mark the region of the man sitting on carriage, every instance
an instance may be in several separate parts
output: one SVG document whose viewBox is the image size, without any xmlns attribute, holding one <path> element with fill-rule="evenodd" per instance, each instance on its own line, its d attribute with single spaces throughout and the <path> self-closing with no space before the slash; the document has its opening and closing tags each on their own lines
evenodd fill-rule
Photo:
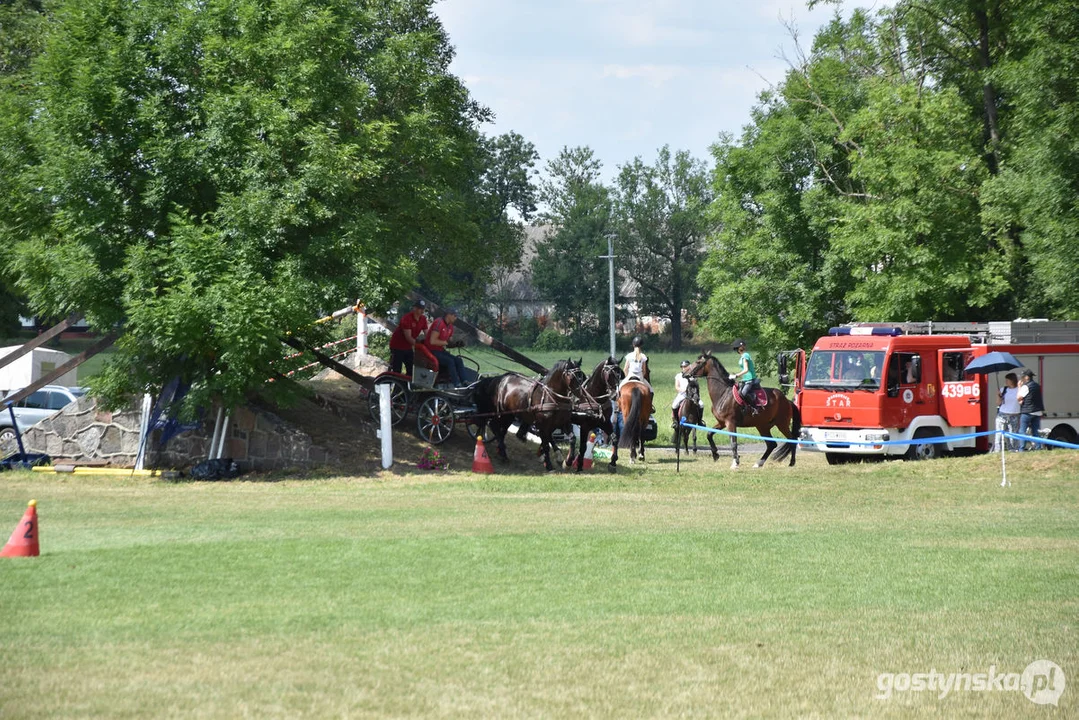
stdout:
<svg viewBox="0 0 1079 720">
<path fill-rule="evenodd" d="M 457 311 L 451 308 L 445 310 L 442 318 L 436 319 L 432 324 L 427 334 L 424 344 L 430 352 L 438 361 L 440 367 L 445 367 L 454 387 L 462 387 L 465 373 L 464 363 L 461 357 L 448 352 L 448 348 L 463 347 L 463 342 L 453 342 L 454 326 L 457 316 Z"/>
</svg>

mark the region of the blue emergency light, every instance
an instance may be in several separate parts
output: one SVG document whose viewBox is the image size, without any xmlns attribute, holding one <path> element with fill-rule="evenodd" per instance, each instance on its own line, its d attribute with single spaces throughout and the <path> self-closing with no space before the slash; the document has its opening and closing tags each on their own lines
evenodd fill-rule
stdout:
<svg viewBox="0 0 1079 720">
<path fill-rule="evenodd" d="M 828 333 L 831 336 L 845 336 L 849 335 L 862 336 L 868 335 L 877 336 L 898 336 L 903 334 L 903 329 L 895 327 L 831 327 Z"/>
</svg>

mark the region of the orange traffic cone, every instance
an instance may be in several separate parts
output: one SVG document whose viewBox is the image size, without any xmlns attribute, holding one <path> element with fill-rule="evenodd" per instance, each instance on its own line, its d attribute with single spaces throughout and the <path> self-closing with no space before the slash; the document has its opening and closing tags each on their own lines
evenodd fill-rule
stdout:
<svg viewBox="0 0 1079 720">
<path fill-rule="evenodd" d="M 477 435 L 477 440 L 472 468 L 472 472 L 480 473 L 493 474 L 495 470 L 486 450 L 482 435 Z"/>
<path fill-rule="evenodd" d="M 7 543 L 0 552 L 0 557 L 28 557 L 39 556 L 38 523 L 36 511 L 36 500 L 30 500 L 27 508 L 22 519 L 16 527 Z"/>
<path fill-rule="evenodd" d="M 583 469 L 590 469 L 593 465 L 593 450 L 595 445 L 596 437 L 595 433 L 591 433 L 589 436 L 582 465 Z"/>
</svg>

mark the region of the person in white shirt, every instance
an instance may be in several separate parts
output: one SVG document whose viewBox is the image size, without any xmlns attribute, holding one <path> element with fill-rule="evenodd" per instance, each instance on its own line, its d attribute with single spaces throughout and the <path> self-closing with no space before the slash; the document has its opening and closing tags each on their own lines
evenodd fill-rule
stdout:
<svg viewBox="0 0 1079 720">
<path fill-rule="evenodd" d="M 642 348 L 643 342 L 639 335 L 633 338 L 632 345 L 633 349 L 630 353 L 626 355 L 623 368 L 625 379 L 622 384 L 631 379 L 645 382 L 651 390 L 650 379 L 650 373 L 648 367 L 648 357 L 644 354 Z"/>
<path fill-rule="evenodd" d="M 683 376 L 683 373 L 690 364 L 688 360 L 683 360 L 680 365 L 681 370 L 675 373 L 674 380 L 676 395 L 671 405 L 672 413 L 672 418 L 675 425 L 678 425 L 678 412 L 682 403 L 685 399 L 689 384 L 689 380 Z"/>
<path fill-rule="evenodd" d="M 1014 433 L 1018 431 L 1018 420 L 1020 409 L 1020 402 L 1018 396 L 1018 376 L 1014 373 L 1007 373 L 1005 377 L 1005 386 L 1000 388 L 996 421 L 995 426 L 998 431 Z M 1000 451 L 1003 438 L 999 433 L 995 438 L 994 451 Z M 1016 442 L 1009 440 L 1005 448 L 1014 447 Z"/>
</svg>

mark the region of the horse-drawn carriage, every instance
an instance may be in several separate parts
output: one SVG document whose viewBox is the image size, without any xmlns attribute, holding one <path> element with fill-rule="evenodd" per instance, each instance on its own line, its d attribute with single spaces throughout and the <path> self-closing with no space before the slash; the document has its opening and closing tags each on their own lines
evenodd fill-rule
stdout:
<svg viewBox="0 0 1079 720">
<path fill-rule="evenodd" d="M 471 438 L 483 430 L 475 416 L 477 412 L 473 397 L 480 380 L 479 363 L 468 355 L 460 354 L 465 363 L 465 378 L 469 383 L 463 387 L 454 387 L 445 368 L 440 366 L 438 361 L 423 345 L 418 345 L 412 375 L 390 371 L 383 372 L 374 379 L 375 386 L 390 385 L 391 423 L 396 428 L 415 410 L 418 432 L 421 438 L 432 444 L 440 444 L 448 440 L 457 422 L 464 422 Z M 378 421 L 380 414 L 380 395 L 373 391 L 369 397 L 369 408 L 372 418 Z"/>
<path fill-rule="evenodd" d="M 580 362 L 560 361 L 539 380 L 513 372 L 490 376 L 481 375 L 477 361 L 465 355 L 467 386 L 453 387 L 434 356 L 418 347 L 412 376 L 388 371 L 374 378 L 375 385 L 390 385 L 392 425 L 399 426 L 414 409 L 419 437 L 432 444 L 441 444 L 449 438 L 457 424 L 464 423 L 471 437 L 489 431 L 499 456 L 506 458 L 505 436 L 514 421 L 519 425 L 518 437 L 522 439 L 530 432 L 539 437 L 545 464 L 549 470 L 553 467 L 550 457 L 558 433 L 572 425 L 581 426 L 581 437 L 596 428 L 611 432 L 611 399 L 622 373 L 613 359 L 603 360 L 589 377 L 581 370 Z M 369 407 L 373 419 L 380 417 L 380 395 L 376 392 L 370 394 Z M 578 457 L 577 464 L 579 470 L 584 457 Z"/>
</svg>

